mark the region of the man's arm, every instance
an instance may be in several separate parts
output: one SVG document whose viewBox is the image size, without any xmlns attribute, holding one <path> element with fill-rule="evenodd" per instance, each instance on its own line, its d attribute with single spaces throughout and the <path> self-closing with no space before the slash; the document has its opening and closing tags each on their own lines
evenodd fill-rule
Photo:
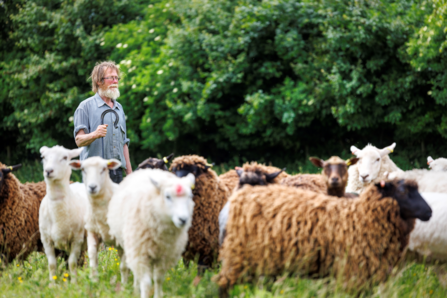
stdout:
<svg viewBox="0 0 447 298">
<path fill-rule="evenodd" d="M 107 132 L 107 124 L 103 125 L 99 125 L 95 131 L 91 133 L 87 134 L 85 133 L 83 129 L 79 130 L 77 134 L 76 135 L 75 141 L 78 147 L 82 147 L 90 145 L 92 142 L 99 138 L 104 137 L 106 136 Z"/>
<path fill-rule="evenodd" d="M 130 160 L 128 146 L 126 143 L 123 148 L 123 152 L 126 163 L 126 174 L 128 175 L 132 173 L 132 170 Z"/>
</svg>

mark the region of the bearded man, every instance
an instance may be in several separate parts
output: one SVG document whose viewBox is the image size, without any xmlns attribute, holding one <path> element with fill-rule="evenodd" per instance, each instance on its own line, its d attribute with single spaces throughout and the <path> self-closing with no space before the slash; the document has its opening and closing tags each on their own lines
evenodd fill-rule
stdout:
<svg viewBox="0 0 447 298">
<path fill-rule="evenodd" d="M 115 100 L 121 95 L 118 88 L 118 83 L 120 79 L 119 75 L 120 71 L 114 62 L 107 61 L 96 64 L 91 74 L 92 84 L 92 90 L 95 95 L 81 102 L 75 112 L 74 117 L 74 133 L 75 141 L 78 147 L 85 147 L 80 156 L 81 161 L 93 156 L 100 156 L 106 159 L 114 158 L 120 160 L 122 164 L 122 168 L 114 171 L 110 170 L 110 178 L 116 183 L 120 183 L 123 178 L 123 168 L 127 175 L 132 172 L 128 148 L 130 140 L 127 137 L 125 114 L 122 105 Z M 104 112 L 110 109 L 115 112 L 108 112 L 103 115 Z M 103 117 L 104 125 L 101 124 L 101 117 Z"/>
</svg>

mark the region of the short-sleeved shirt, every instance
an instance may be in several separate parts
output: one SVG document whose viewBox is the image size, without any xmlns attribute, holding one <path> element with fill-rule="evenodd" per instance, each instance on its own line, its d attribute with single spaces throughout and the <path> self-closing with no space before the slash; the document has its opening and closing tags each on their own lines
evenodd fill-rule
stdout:
<svg viewBox="0 0 447 298">
<path fill-rule="evenodd" d="M 81 161 L 89 157 L 98 156 L 108 159 L 114 158 L 120 160 L 124 169 L 126 169 L 126 162 L 124 157 L 123 148 L 125 144 L 129 144 L 130 140 L 127 138 L 126 121 L 123 107 L 115 100 L 113 100 L 113 109 L 118 115 L 119 120 L 116 129 L 114 125 L 116 118 L 115 114 L 112 112 L 107 113 L 104 117 L 104 124 L 108 124 L 106 137 L 102 138 L 98 138 L 89 145 L 85 146 L 80 156 Z M 103 100 L 97 92 L 95 95 L 81 102 L 75 112 L 74 117 L 74 139 L 76 135 L 82 128 L 86 134 L 94 132 L 101 123 L 101 114 L 106 110 L 111 109 Z M 102 139 L 104 139 L 104 156 L 102 156 Z"/>
</svg>

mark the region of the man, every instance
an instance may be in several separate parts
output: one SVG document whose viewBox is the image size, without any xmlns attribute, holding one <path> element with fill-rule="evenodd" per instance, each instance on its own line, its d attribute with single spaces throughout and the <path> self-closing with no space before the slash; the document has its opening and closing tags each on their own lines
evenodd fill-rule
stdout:
<svg viewBox="0 0 447 298">
<path fill-rule="evenodd" d="M 96 95 L 81 102 L 75 112 L 74 117 L 74 135 L 76 143 L 78 147 L 85 147 L 80 156 L 81 161 L 93 156 L 100 156 L 106 159 L 114 158 L 120 160 L 122 164 L 122 168 L 114 171 L 110 171 L 110 177 L 116 183 L 120 183 L 123 178 L 123 168 L 128 176 L 132 172 L 128 148 L 130 140 L 127 137 L 125 116 L 123 108 L 116 100 L 120 95 L 118 87 L 119 77 L 119 70 L 114 62 L 107 61 L 96 64 L 91 74 L 92 84 L 92 90 Z M 104 115 L 104 125 L 101 125 L 101 116 L 103 112 L 110 109 L 117 113 L 109 112 Z M 101 137 L 103 139 L 103 149 Z"/>
</svg>

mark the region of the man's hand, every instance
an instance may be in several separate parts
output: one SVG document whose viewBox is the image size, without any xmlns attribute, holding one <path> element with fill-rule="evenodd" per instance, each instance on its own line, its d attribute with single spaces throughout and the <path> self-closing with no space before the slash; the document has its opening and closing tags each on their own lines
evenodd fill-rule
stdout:
<svg viewBox="0 0 447 298">
<path fill-rule="evenodd" d="M 105 125 L 99 125 L 95 131 L 95 137 L 97 138 L 101 138 L 106 136 L 107 132 L 107 130 L 108 124 L 103 124 Z"/>
</svg>

